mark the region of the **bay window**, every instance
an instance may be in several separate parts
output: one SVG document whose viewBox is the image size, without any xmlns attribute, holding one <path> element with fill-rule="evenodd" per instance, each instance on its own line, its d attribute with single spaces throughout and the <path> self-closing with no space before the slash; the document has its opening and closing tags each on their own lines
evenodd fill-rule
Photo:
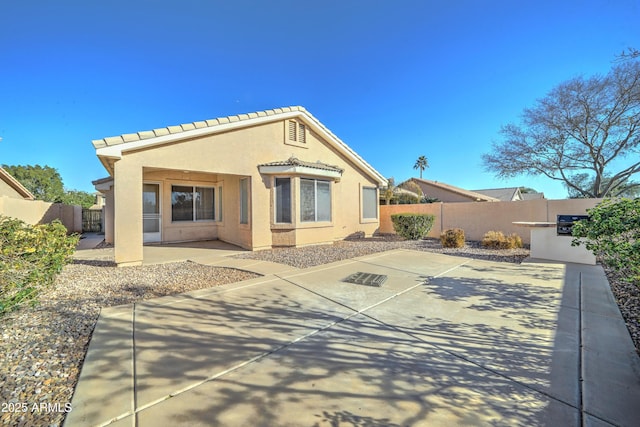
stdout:
<svg viewBox="0 0 640 427">
<path fill-rule="evenodd" d="M 302 222 L 310 222 L 331 221 L 331 182 L 313 179 L 300 179 L 300 213 Z"/>
<path fill-rule="evenodd" d="M 275 178 L 275 223 L 291 223 L 291 178 Z"/>
</svg>

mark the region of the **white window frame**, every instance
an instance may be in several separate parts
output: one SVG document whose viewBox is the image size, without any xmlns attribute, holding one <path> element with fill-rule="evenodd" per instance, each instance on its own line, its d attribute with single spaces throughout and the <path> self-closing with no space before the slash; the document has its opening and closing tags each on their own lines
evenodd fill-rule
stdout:
<svg viewBox="0 0 640 427">
<path fill-rule="evenodd" d="M 328 180 L 322 180 L 314 178 L 306 177 L 301 177 L 300 180 L 299 190 L 300 196 L 299 195 L 300 213 L 300 223 L 307 223 L 332 222 L 333 216 L 332 208 L 333 206 L 333 182 Z M 314 183 L 313 190 L 314 188 L 314 220 L 309 220 L 303 219 L 304 210 L 302 205 L 303 201 L 302 194 L 302 181 L 313 181 Z M 330 204 L 329 209 L 329 219 L 318 220 L 318 182 L 327 183 L 329 186 L 329 200 Z"/>
<path fill-rule="evenodd" d="M 273 178 L 273 199 L 274 213 L 273 222 L 276 224 L 292 224 L 294 219 L 293 201 L 293 177 L 289 176 L 281 176 Z M 278 202 L 278 195 L 277 190 L 276 181 L 281 179 L 285 179 L 289 181 L 289 221 L 284 222 L 282 221 L 278 221 L 278 211 L 281 206 Z"/>
<path fill-rule="evenodd" d="M 239 182 L 239 218 L 240 224 L 244 225 L 248 225 L 250 221 L 250 180 L 247 176 L 246 178 L 241 178 Z M 245 194 L 243 194 L 243 182 L 246 182 L 246 187 Z"/>
<path fill-rule="evenodd" d="M 172 223 L 204 222 L 211 222 L 216 221 L 216 192 L 214 186 L 198 185 L 191 185 L 179 184 L 175 183 L 171 185 L 171 208 L 172 206 L 171 219 Z M 173 216 L 173 187 L 191 187 L 192 191 L 192 219 L 190 220 L 185 219 L 175 220 Z M 197 219 L 196 216 L 197 209 L 196 208 L 196 199 L 195 195 L 196 191 L 196 188 L 210 189 L 213 193 L 213 218 L 209 219 Z"/>
<path fill-rule="evenodd" d="M 368 186 L 362 186 L 361 190 L 362 204 L 362 221 L 377 221 L 379 216 L 378 197 L 379 199 L 377 188 Z M 365 216 L 366 208 L 366 204 L 365 191 L 369 191 L 373 190 L 374 194 L 374 198 L 373 198 L 375 217 L 369 217 Z"/>
</svg>

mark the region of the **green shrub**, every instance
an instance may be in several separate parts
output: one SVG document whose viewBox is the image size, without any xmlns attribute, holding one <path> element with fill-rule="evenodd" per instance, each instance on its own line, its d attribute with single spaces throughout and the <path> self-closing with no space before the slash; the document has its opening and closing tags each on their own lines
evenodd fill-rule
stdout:
<svg viewBox="0 0 640 427">
<path fill-rule="evenodd" d="M 484 247 L 490 249 L 510 249 L 519 248 L 523 247 L 523 243 L 521 237 L 515 233 L 508 236 L 506 236 L 500 231 L 488 231 L 483 237 L 481 244 Z"/>
<path fill-rule="evenodd" d="M 605 199 L 592 209 L 588 209 L 589 219 L 576 222 L 572 228 L 573 246 L 584 244 L 586 248 L 594 253 L 606 265 L 622 273 L 630 280 L 640 283 L 640 198 L 632 199 Z"/>
<path fill-rule="evenodd" d="M 465 242 L 465 238 L 464 231 L 458 228 L 448 229 L 442 232 L 440 236 L 441 243 L 443 247 L 448 248 L 459 248 L 464 247 Z"/>
<path fill-rule="evenodd" d="M 31 226 L 18 219 L 0 216 L 0 316 L 26 302 L 35 302 L 39 293 L 54 283 L 55 277 L 70 260 L 78 241 L 78 236 L 67 236 L 67 229 L 57 220 L 49 224 Z"/>
<path fill-rule="evenodd" d="M 392 220 L 395 232 L 406 239 L 413 240 L 417 240 L 425 237 L 428 233 L 433 225 L 435 219 L 435 215 L 425 214 L 418 214 L 403 213 L 399 214 L 395 214 L 391 215 L 391 220 Z"/>
</svg>

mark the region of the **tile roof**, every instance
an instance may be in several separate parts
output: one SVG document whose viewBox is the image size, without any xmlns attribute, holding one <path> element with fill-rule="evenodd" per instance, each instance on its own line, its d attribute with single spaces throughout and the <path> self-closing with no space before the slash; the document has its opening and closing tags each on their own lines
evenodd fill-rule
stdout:
<svg viewBox="0 0 640 427">
<path fill-rule="evenodd" d="M 308 162 L 302 161 L 293 156 L 288 159 L 284 161 L 277 161 L 259 165 L 260 166 L 301 166 L 316 169 L 325 170 L 342 173 L 344 172 L 344 169 L 334 165 L 330 165 L 320 162 Z"/>
<path fill-rule="evenodd" d="M 173 134 L 177 134 L 191 130 L 207 128 L 214 128 L 217 126 L 262 117 L 274 116 L 282 113 L 299 111 L 302 112 L 307 112 L 305 108 L 301 106 L 286 107 L 249 113 L 241 114 L 194 122 L 164 127 L 151 130 L 141 131 L 135 133 L 131 133 L 94 140 L 92 142 L 96 149 L 104 147 L 138 141 Z M 330 133 L 326 127 L 316 120 L 317 124 Z"/>
<path fill-rule="evenodd" d="M 350 147 L 332 132 L 302 106 L 286 107 L 236 115 L 149 130 L 109 137 L 92 141 L 98 156 L 108 172 L 112 175 L 114 159 L 120 158 L 123 152 L 129 149 L 137 149 L 144 146 L 148 147 L 182 139 L 223 132 L 232 129 L 240 129 L 245 126 L 251 126 L 255 124 L 281 120 L 287 118 L 302 118 L 316 132 L 321 135 L 337 149 L 349 158 L 380 185 L 385 185 L 387 180 Z"/>
<path fill-rule="evenodd" d="M 490 197 L 496 198 L 502 201 L 509 201 L 520 200 L 519 193 L 519 187 L 510 187 L 508 188 L 484 189 L 475 190 L 471 190 L 477 193 L 483 194 Z"/>
</svg>

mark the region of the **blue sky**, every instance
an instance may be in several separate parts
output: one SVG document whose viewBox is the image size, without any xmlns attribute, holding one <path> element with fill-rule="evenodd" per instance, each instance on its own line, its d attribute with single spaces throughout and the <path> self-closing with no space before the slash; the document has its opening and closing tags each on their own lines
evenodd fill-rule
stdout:
<svg viewBox="0 0 640 427">
<path fill-rule="evenodd" d="M 629 47 L 640 48 L 640 0 L 495 1 L 487 0 L 398 0 L 248 1 L 142 0 L 88 1 L 0 1 L 0 143 L 0 164 L 44 164 L 57 168 L 67 188 L 94 191 L 91 181 L 108 175 L 97 159 L 90 140 L 187 122 L 292 105 L 302 105 L 385 176 L 401 181 L 419 173 L 412 168 L 418 156 L 425 155 L 430 164 L 423 177 L 470 189 L 527 185 L 545 193 L 550 198 L 565 198 L 565 187 L 547 179 L 524 176 L 504 181 L 483 170 L 480 157 L 500 138 L 500 126 L 518 120 L 521 112 L 561 82 L 577 76 L 608 72 L 616 54 Z"/>
</svg>

